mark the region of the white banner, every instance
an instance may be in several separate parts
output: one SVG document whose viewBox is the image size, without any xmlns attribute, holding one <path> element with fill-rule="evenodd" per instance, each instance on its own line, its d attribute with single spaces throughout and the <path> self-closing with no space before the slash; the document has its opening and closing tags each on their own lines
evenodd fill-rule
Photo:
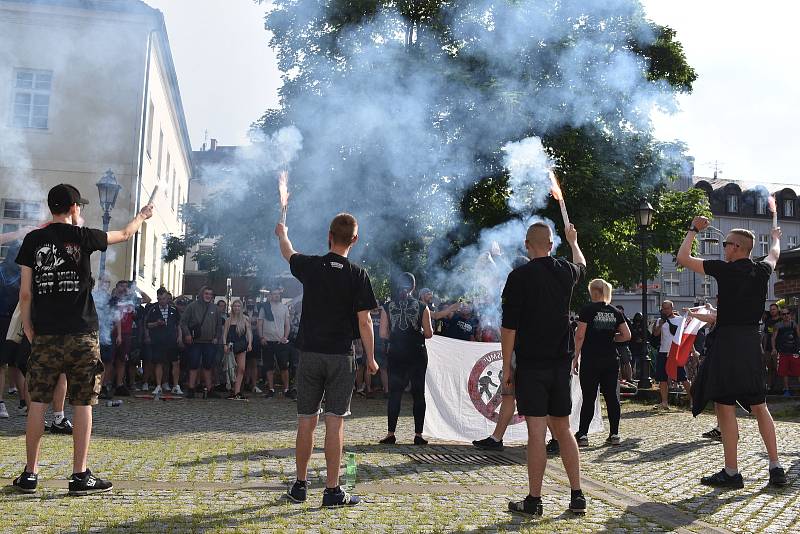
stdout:
<svg viewBox="0 0 800 534">
<path fill-rule="evenodd" d="M 426 378 L 426 410 L 424 434 L 436 439 L 461 442 L 469 442 L 489 436 L 494 430 L 501 402 L 500 388 L 502 368 L 502 357 L 500 344 L 463 341 L 439 336 L 435 336 L 426 342 L 428 354 L 428 366 Z M 527 429 L 523 419 L 516 412 L 503 438 L 504 442 L 527 442 Z M 578 378 L 574 377 L 572 381 L 572 410 L 570 421 L 573 432 L 577 432 L 582 396 Z M 589 433 L 603 432 L 599 395 Z"/>
</svg>

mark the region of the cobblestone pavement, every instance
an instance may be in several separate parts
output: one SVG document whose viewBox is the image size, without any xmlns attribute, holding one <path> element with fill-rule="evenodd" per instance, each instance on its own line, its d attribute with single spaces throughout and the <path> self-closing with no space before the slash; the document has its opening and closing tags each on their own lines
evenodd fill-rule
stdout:
<svg viewBox="0 0 800 534">
<path fill-rule="evenodd" d="M 434 444 L 423 448 L 405 444 L 387 448 L 375 444 L 385 433 L 385 408 L 382 401 L 354 399 L 352 418 L 346 424 L 346 449 L 358 454 L 358 492 L 367 503 L 351 509 L 321 510 L 319 506 L 325 473 L 324 457 L 318 449 L 311 460 L 309 503 L 295 506 L 280 498 L 294 471 L 295 404 L 283 399 L 253 399 L 247 403 L 219 400 L 184 400 L 167 402 L 126 399 L 122 407 L 97 406 L 89 468 L 116 483 L 113 493 L 83 498 L 66 498 L 66 478 L 71 471 L 71 437 L 47 435 L 43 442 L 39 493 L 33 496 L 0 491 L 0 532 L 338 532 L 368 530 L 374 532 L 663 532 L 667 531 L 800 532 L 800 422 L 796 415 L 778 423 L 779 442 L 791 487 L 778 490 L 767 488 L 766 459 L 754 419 L 742 420 L 740 463 L 746 482 L 744 490 L 721 492 L 698 485 L 699 477 L 721 468 L 722 446 L 699 436 L 713 425 L 713 417 L 705 415 L 695 420 L 684 410 L 654 415 L 646 405 L 625 404 L 621 430 L 625 437 L 620 447 L 601 446 L 602 436 L 591 436 L 591 444 L 581 452 L 590 512 L 581 518 L 564 511 L 569 500 L 566 479 L 558 459 L 549 462 L 544 491 L 545 516 L 537 520 L 506 513 L 507 500 L 527 494 L 523 448 L 511 447 L 491 466 L 468 445 Z M 18 474 L 24 462 L 23 416 L 0 421 L 0 478 L 5 483 Z M 409 405 L 404 407 L 397 438 L 407 444 L 414 437 Z M 421 453 L 447 455 L 420 463 L 408 455 Z"/>
</svg>

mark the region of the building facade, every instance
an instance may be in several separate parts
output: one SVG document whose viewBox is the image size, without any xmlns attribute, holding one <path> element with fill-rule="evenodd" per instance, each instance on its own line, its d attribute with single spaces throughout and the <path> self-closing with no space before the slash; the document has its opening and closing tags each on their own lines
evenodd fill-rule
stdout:
<svg viewBox="0 0 800 534">
<path fill-rule="evenodd" d="M 96 183 L 110 169 L 122 187 L 111 213 L 111 229 L 125 225 L 149 199 L 157 183 L 155 213 L 131 242 L 108 249 L 105 274 L 112 280 L 135 280 L 141 291 L 153 297 L 158 286 L 165 286 L 175 294 L 183 293 L 183 262 L 165 263 L 162 258 L 166 236 L 184 233 L 178 210 L 186 201 L 192 172 L 191 148 L 163 15 L 139 0 L 0 0 L 0 204 L 0 224 L 6 232 L 22 225 L 36 224 L 47 218 L 46 194 L 50 187 L 59 183 L 74 184 L 91 203 L 83 211 L 86 226 L 102 228 L 102 215 Z M 99 255 L 95 255 L 92 266 L 97 273 Z"/>
<path fill-rule="evenodd" d="M 722 242 L 725 236 L 731 229 L 740 228 L 752 231 L 756 238 L 752 255 L 754 258 L 766 256 L 770 246 L 772 219 L 767 200 L 771 194 L 776 198 L 778 221 L 783 233 L 781 244 L 783 250 L 787 251 L 798 247 L 800 236 L 800 215 L 797 195 L 800 187 L 785 184 L 767 183 L 757 184 L 743 181 L 714 178 L 692 177 L 691 187 L 702 189 L 708 197 L 713 217 L 710 225 L 715 229 L 709 229 L 698 236 L 699 255 L 705 259 L 723 259 Z M 713 302 L 717 292 L 716 282 L 711 277 L 698 275 L 686 269 L 679 269 L 672 254 L 662 254 L 660 258 L 660 270 L 658 278 L 648 282 L 648 314 L 657 316 L 662 300 L 672 300 L 678 308 L 691 306 L 696 302 Z M 614 303 L 623 305 L 628 315 L 641 311 L 641 292 L 638 288 L 634 291 L 616 290 L 613 297 Z M 777 274 L 772 274 L 767 299 L 768 304 L 784 297 L 779 288 L 776 296 Z"/>
</svg>

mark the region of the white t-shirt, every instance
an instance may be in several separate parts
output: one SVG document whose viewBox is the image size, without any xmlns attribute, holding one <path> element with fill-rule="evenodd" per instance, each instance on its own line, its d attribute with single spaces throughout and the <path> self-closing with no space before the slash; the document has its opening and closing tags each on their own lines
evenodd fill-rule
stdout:
<svg viewBox="0 0 800 534">
<path fill-rule="evenodd" d="M 672 324 L 673 329 L 678 328 L 683 320 L 683 318 L 679 316 L 672 316 L 661 327 L 660 345 L 659 352 L 665 353 L 669 353 L 673 339 L 673 335 L 670 329 L 670 324 Z"/>
<path fill-rule="evenodd" d="M 290 320 L 290 315 L 288 307 L 282 303 L 268 303 L 271 307 L 274 321 L 267 320 L 262 312 L 259 316 L 263 319 L 263 336 L 266 341 L 274 342 L 282 340 L 286 331 L 285 328 Z"/>
</svg>

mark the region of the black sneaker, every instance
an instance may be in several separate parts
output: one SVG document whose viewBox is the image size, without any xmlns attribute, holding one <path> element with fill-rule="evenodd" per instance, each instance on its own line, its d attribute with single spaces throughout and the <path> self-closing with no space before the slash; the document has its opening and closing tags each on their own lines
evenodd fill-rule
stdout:
<svg viewBox="0 0 800 534">
<path fill-rule="evenodd" d="M 578 514 L 585 514 L 587 506 L 586 499 L 584 495 L 581 490 L 576 490 L 571 493 L 571 497 L 569 507 L 569 511 Z"/>
<path fill-rule="evenodd" d="M 559 455 L 560 451 L 559 442 L 555 439 L 550 439 L 546 445 L 546 453 L 549 455 Z"/>
<path fill-rule="evenodd" d="M 13 480 L 12 484 L 15 489 L 23 493 L 31 494 L 36 491 L 38 483 L 38 474 L 25 471 L 23 471 L 21 475 Z"/>
<path fill-rule="evenodd" d="M 386 445 L 392 445 L 396 444 L 396 436 L 394 435 L 389 435 L 379 441 L 379 444 Z"/>
<path fill-rule="evenodd" d="M 74 496 L 84 496 L 96 493 L 106 492 L 112 489 L 113 485 L 111 482 L 100 479 L 96 477 L 88 470 L 82 474 L 77 474 L 73 473 L 69 480 L 69 489 L 68 494 Z"/>
<path fill-rule="evenodd" d="M 273 398 L 275 394 L 274 390 L 269 390 L 264 394 L 264 398 L 269 399 Z"/>
<path fill-rule="evenodd" d="M 297 398 L 297 391 L 294 389 L 290 389 L 285 393 L 285 397 L 292 400 L 296 400 Z"/>
<path fill-rule="evenodd" d="M 788 483 L 784 469 L 781 467 L 776 467 L 769 470 L 769 485 L 779 487 L 786 486 Z"/>
<path fill-rule="evenodd" d="M 587 436 L 585 435 L 580 435 L 580 436 L 576 434 L 575 438 L 578 446 L 581 447 L 586 447 L 589 445 L 589 441 Z"/>
<path fill-rule="evenodd" d="M 50 432 L 54 434 L 62 434 L 73 435 L 73 425 L 66 417 L 58 424 L 54 422 L 50 426 Z"/>
<path fill-rule="evenodd" d="M 117 396 L 130 396 L 130 393 L 127 387 L 123 385 L 121 385 L 116 387 L 114 394 Z"/>
<path fill-rule="evenodd" d="M 322 507 L 329 507 L 352 506 L 359 504 L 361 501 L 359 497 L 354 495 L 351 495 L 345 492 L 340 486 L 334 489 L 330 489 L 326 488 L 323 495 Z"/>
<path fill-rule="evenodd" d="M 421 446 L 428 445 L 428 441 L 426 440 L 421 436 L 415 436 L 414 441 L 414 445 Z"/>
<path fill-rule="evenodd" d="M 302 481 L 296 480 L 294 484 L 287 490 L 287 496 L 290 501 L 297 503 L 301 503 L 306 501 L 307 497 L 308 484 L 307 481 Z"/>
<path fill-rule="evenodd" d="M 104 400 L 109 400 L 113 399 L 113 393 L 110 385 L 104 385 L 101 390 L 100 394 L 99 395 L 99 399 Z"/>
<path fill-rule="evenodd" d="M 481 450 L 488 450 L 503 451 L 504 449 L 503 440 L 496 441 L 492 436 L 486 438 L 481 440 L 476 440 L 472 442 L 473 446 Z"/>
<path fill-rule="evenodd" d="M 722 437 L 721 432 L 716 428 L 714 428 L 709 431 L 702 433 L 702 437 L 718 441 L 722 441 Z"/>
<path fill-rule="evenodd" d="M 509 511 L 513 512 L 526 514 L 541 517 L 543 514 L 543 507 L 541 498 L 536 498 L 529 495 L 522 501 L 513 501 L 509 502 L 508 507 Z"/>
<path fill-rule="evenodd" d="M 732 476 L 728 475 L 724 468 L 721 471 L 710 476 L 702 477 L 701 480 L 701 484 L 709 486 L 738 489 L 742 489 L 744 486 L 743 479 L 740 473 Z"/>
</svg>

